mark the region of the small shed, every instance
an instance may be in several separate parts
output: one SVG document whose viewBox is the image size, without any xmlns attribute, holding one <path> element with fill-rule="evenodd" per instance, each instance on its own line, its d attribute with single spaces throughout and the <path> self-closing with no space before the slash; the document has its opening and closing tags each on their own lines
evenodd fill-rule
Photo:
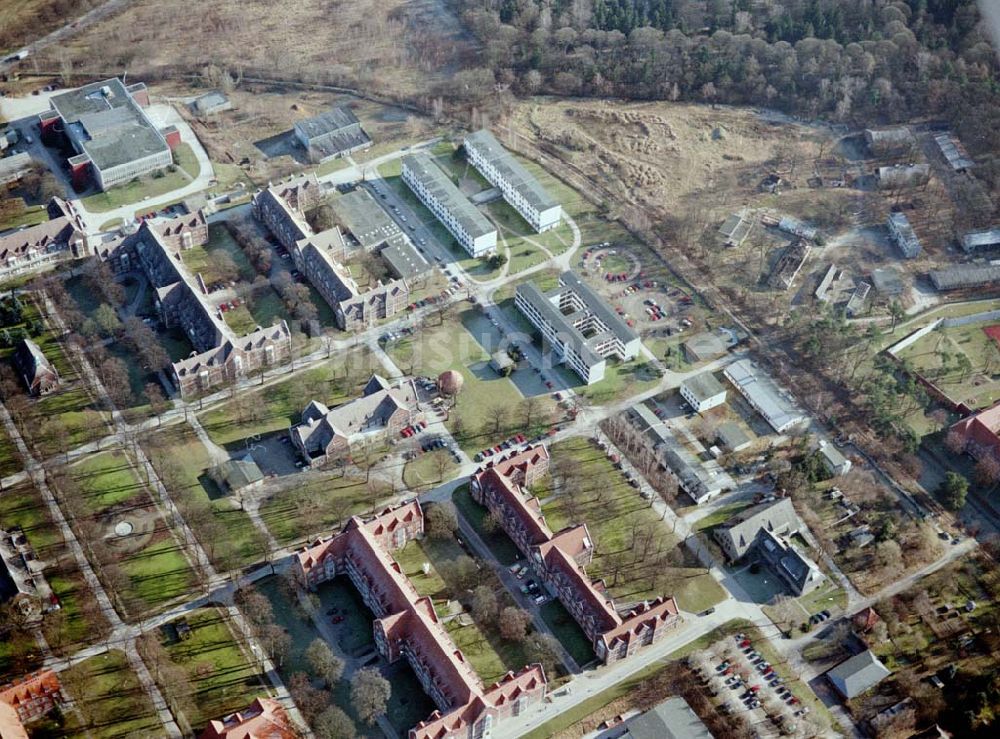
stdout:
<svg viewBox="0 0 1000 739">
<path fill-rule="evenodd" d="M 241 458 L 228 460 L 220 465 L 215 470 L 215 476 L 220 485 L 229 492 L 237 493 L 258 488 L 263 485 L 264 475 L 250 453 Z"/>
<path fill-rule="evenodd" d="M 747 448 L 751 445 L 752 441 L 749 435 L 735 422 L 730 421 L 721 424 L 717 430 L 717 439 L 722 448 L 731 452 L 738 452 Z"/>
<path fill-rule="evenodd" d="M 505 351 L 499 351 L 491 354 L 490 367 L 499 374 L 505 376 L 510 374 L 514 368 L 514 362 Z"/>
</svg>

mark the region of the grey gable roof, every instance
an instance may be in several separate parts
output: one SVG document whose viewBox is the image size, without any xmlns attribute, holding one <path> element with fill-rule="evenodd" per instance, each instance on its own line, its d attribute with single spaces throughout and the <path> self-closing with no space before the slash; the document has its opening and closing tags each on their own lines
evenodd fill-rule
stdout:
<svg viewBox="0 0 1000 739">
<path fill-rule="evenodd" d="M 800 527 L 800 523 L 790 498 L 782 498 L 775 501 L 760 504 L 749 508 L 725 522 L 716 531 L 716 536 L 729 539 L 737 558 L 742 557 L 752 546 L 759 530 L 763 528 L 774 534 L 785 534 L 797 531 Z"/>
<path fill-rule="evenodd" d="M 890 670 L 877 658 L 871 650 L 866 651 L 852 657 L 833 668 L 827 674 L 830 681 L 839 692 L 848 699 L 853 698 L 865 692 L 876 685 L 891 674 Z"/>
</svg>

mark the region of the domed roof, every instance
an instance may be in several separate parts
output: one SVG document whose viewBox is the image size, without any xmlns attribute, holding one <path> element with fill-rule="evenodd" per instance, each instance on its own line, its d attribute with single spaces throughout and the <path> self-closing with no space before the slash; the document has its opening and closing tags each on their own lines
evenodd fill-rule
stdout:
<svg viewBox="0 0 1000 739">
<path fill-rule="evenodd" d="M 461 390 L 464 383 L 464 378 L 460 373 L 454 370 L 447 370 L 439 375 L 437 382 L 438 388 L 444 395 L 454 396 Z"/>
</svg>

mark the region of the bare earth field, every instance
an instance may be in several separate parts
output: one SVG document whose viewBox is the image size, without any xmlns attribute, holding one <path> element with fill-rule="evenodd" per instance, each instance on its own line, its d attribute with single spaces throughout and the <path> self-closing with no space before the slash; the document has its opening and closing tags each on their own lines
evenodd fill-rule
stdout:
<svg viewBox="0 0 1000 739">
<path fill-rule="evenodd" d="M 104 22 L 87 29 L 68 42 L 64 49 L 50 49 L 44 58 L 58 68 L 64 58 L 72 61 L 77 72 L 97 76 L 126 68 L 136 79 L 156 77 L 155 70 L 166 68 L 192 73 L 212 63 L 237 75 L 240 71 L 305 82 L 355 85 L 390 92 L 426 91 L 471 47 L 456 19 L 438 2 L 411 3 L 400 0 L 345 2 L 338 0 L 308 0 L 281 7 L 267 0 L 207 0 L 195 4 L 180 0 L 140 0 Z"/>
</svg>

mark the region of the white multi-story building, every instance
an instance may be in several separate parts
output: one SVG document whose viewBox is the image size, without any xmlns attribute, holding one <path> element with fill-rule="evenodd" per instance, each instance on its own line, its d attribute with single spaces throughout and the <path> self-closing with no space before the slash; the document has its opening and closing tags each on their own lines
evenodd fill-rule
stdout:
<svg viewBox="0 0 1000 739">
<path fill-rule="evenodd" d="M 894 212 L 889 214 L 888 227 L 893 240 L 905 258 L 912 259 L 919 255 L 921 248 L 921 244 L 905 214 L 901 212 Z"/>
<path fill-rule="evenodd" d="M 423 151 L 402 158 L 402 178 L 407 185 L 449 231 L 463 248 L 473 257 L 479 258 L 496 252 L 497 232 L 493 226 L 460 191 L 446 174 Z"/>
<path fill-rule="evenodd" d="M 606 369 L 606 358 L 613 356 L 625 361 L 635 358 L 641 350 L 641 339 L 597 294 L 570 270 L 560 276 L 560 286 L 545 294 L 533 284 L 528 281 L 517 286 L 515 300 L 516 306 L 553 346 L 559 359 L 567 364 L 589 385 L 603 380 Z"/>
<path fill-rule="evenodd" d="M 490 132 L 484 129 L 467 136 L 463 142 L 468 160 L 486 180 L 499 189 L 505 201 L 513 207 L 531 226 L 535 231 L 540 233 L 558 225 L 562 216 L 562 207 L 545 189 L 496 139 Z"/>
</svg>

